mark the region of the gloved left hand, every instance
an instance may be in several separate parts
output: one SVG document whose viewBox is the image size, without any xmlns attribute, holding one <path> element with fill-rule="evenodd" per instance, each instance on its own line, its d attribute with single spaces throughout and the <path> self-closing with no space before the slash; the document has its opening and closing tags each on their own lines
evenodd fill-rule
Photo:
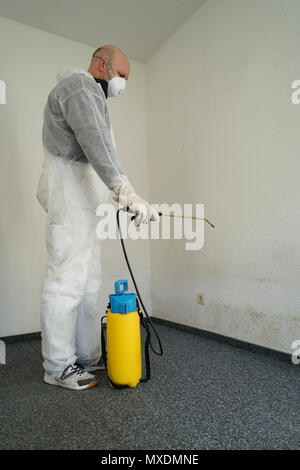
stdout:
<svg viewBox="0 0 300 470">
<path fill-rule="evenodd" d="M 156 209 L 155 209 L 146 201 L 137 195 L 129 182 L 121 187 L 117 194 L 113 198 L 114 200 L 123 206 L 129 208 L 129 212 L 135 214 L 135 218 L 134 221 L 136 226 L 140 226 L 141 223 L 148 223 L 150 220 L 155 221 L 159 220 L 159 215 Z"/>
</svg>

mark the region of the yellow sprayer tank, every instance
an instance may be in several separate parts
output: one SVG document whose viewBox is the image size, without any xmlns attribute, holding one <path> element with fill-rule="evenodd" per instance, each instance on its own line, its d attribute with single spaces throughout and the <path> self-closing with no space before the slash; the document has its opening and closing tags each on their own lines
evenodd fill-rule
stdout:
<svg viewBox="0 0 300 470">
<path fill-rule="evenodd" d="M 140 381 L 142 373 L 141 344 L 140 323 L 140 318 L 137 310 L 136 301 L 136 294 L 125 293 L 128 289 L 128 284 L 127 280 L 120 280 L 115 283 L 115 294 L 109 295 L 110 303 L 110 309 L 107 310 L 107 368 L 110 381 L 114 384 L 123 386 L 136 387 Z M 120 289 L 123 284 L 123 290 Z"/>
</svg>

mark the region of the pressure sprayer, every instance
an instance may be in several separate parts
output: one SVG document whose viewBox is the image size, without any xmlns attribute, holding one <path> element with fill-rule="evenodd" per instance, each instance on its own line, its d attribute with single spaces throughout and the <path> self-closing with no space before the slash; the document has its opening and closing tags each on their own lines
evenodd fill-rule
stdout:
<svg viewBox="0 0 300 470">
<path fill-rule="evenodd" d="M 118 209 L 116 214 L 117 220 L 117 224 L 122 248 L 128 269 L 137 293 L 127 293 L 128 289 L 128 281 L 123 279 L 115 282 L 115 293 L 110 295 L 106 313 L 101 319 L 101 333 L 102 355 L 109 381 L 111 387 L 119 389 L 136 387 L 139 383 L 146 382 L 150 379 L 151 375 L 149 348 L 158 356 L 163 356 L 163 348 L 159 337 L 145 307 L 137 286 L 128 258 L 120 227 L 119 215 L 121 211 L 129 212 L 129 207 Z M 144 348 L 145 360 L 146 376 L 142 378 L 141 338 L 140 329 L 140 324 L 144 327 L 146 334 L 145 344 Z M 150 326 L 152 329 L 158 342 L 159 350 L 155 350 L 152 344 Z M 168 216 L 177 217 L 173 214 L 164 214 L 160 212 L 159 216 Z M 105 337 L 104 320 L 106 320 L 106 339 Z M 206 219 L 203 219 L 213 227 L 215 226 Z M 135 216 L 131 216 L 131 220 L 134 220 Z M 140 305 L 142 307 L 145 317 L 143 315 Z"/>
</svg>

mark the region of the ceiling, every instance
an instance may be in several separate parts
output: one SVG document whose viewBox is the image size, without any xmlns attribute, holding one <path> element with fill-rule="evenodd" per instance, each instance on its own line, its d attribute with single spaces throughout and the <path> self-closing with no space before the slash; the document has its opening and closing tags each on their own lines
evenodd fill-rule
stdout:
<svg viewBox="0 0 300 470">
<path fill-rule="evenodd" d="M 117 45 L 132 59 L 145 64 L 154 53 L 205 0 L 25 0 L 0 0 L 0 16 L 19 22 L 62 37 L 86 44 L 92 47 L 96 48 L 104 43 Z"/>
</svg>

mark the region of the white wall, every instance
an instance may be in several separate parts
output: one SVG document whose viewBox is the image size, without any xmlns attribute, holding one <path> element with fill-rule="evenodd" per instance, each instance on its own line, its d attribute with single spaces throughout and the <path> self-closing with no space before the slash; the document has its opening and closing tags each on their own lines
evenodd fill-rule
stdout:
<svg viewBox="0 0 300 470">
<path fill-rule="evenodd" d="M 165 43 L 147 64 L 147 103 L 150 199 L 157 202 L 205 203 L 205 215 L 216 224 L 216 229 L 205 226 L 205 246 L 200 252 L 184 251 L 183 241 L 151 241 L 151 250 L 153 315 L 279 350 L 291 352 L 291 343 L 300 337 L 300 222 L 299 214 L 300 194 L 300 107 L 291 104 L 291 81 L 300 78 L 299 55 L 300 33 L 300 4 L 298 0 L 209 0 Z M 197 305 L 197 292 L 205 293 L 206 305 Z"/>
<path fill-rule="evenodd" d="M 93 48 L 46 33 L 0 17 L 0 80 L 6 81 L 7 91 L 6 105 L 0 105 L 0 147 L 1 151 L 0 170 L 1 237 L 0 252 L 1 265 L 0 272 L 1 305 L 0 318 L 0 337 L 32 332 L 40 330 L 39 314 L 40 310 L 40 297 L 45 263 L 44 218 L 43 212 L 35 198 L 36 187 L 42 164 L 41 130 L 43 109 L 49 92 L 56 82 L 56 73 L 61 66 L 72 66 L 87 69 Z M 129 177 L 140 192 L 147 196 L 147 166 L 144 65 L 132 62 L 132 70 L 127 93 L 114 101 L 110 99 L 112 121 L 120 157 Z M 119 246 L 119 240 L 103 242 L 103 271 L 104 281 L 100 309 L 104 309 L 107 302 L 107 294 L 113 292 L 113 281 L 128 275 Z M 149 242 L 141 241 L 129 245 L 130 255 L 146 301 L 150 304 Z M 100 45 L 104 38 L 99 38 Z"/>
</svg>

